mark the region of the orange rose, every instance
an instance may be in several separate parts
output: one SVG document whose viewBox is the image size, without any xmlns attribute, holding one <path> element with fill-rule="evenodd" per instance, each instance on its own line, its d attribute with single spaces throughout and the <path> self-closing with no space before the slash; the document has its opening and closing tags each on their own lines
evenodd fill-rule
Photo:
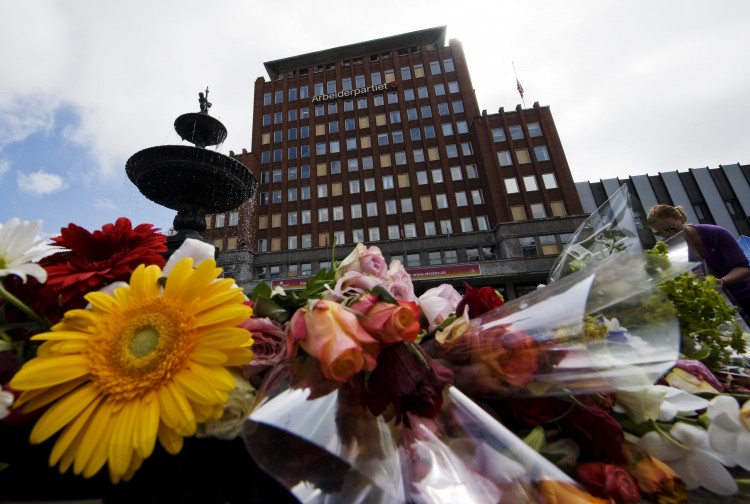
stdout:
<svg viewBox="0 0 750 504">
<path fill-rule="evenodd" d="M 514 387 L 522 388 L 530 381 L 539 366 L 539 346 L 529 334 L 523 331 L 516 331 L 510 332 L 503 325 L 482 331 L 481 334 L 473 335 L 475 339 L 475 346 L 474 353 L 479 360 L 487 365 L 500 380 Z"/>
<path fill-rule="evenodd" d="M 638 446 L 630 444 L 623 444 L 622 448 L 625 461 L 625 466 L 629 473 L 635 478 L 642 493 L 647 498 L 660 504 L 674 504 L 687 501 L 687 493 L 685 484 L 671 468 L 658 459 L 651 456 Z"/>
<path fill-rule="evenodd" d="M 599 504 L 608 504 L 612 501 L 595 497 L 569 483 L 549 480 L 543 480 L 538 483 L 540 493 L 547 504 L 578 504 L 582 503 Z"/>
<path fill-rule="evenodd" d="M 372 335 L 384 343 L 395 343 L 403 341 L 413 343 L 419 334 L 420 328 L 420 310 L 417 302 L 397 300 L 397 304 L 381 301 L 377 295 L 367 294 L 351 306 L 352 310 L 362 314 L 361 325 Z"/>
<path fill-rule="evenodd" d="M 306 307 L 298 310 L 292 318 L 289 330 L 293 348 L 298 343 L 308 354 L 320 362 L 321 370 L 325 378 L 341 382 L 345 382 L 352 376 L 361 371 L 371 371 L 375 368 L 379 347 L 378 342 L 363 329 L 356 315 L 345 307 L 339 304 L 323 300 L 311 300 Z"/>
</svg>

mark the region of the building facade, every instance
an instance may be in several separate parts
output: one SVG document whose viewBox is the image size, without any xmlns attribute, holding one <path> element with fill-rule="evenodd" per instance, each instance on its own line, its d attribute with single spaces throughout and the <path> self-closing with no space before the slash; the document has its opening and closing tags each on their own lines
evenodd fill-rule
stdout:
<svg viewBox="0 0 750 504">
<path fill-rule="evenodd" d="M 661 172 L 656 175 L 643 175 L 633 176 L 623 179 L 610 179 L 576 183 L 576 187 L 585 213 L 591 213 L 613 195 L 623 184 L 627 185 L 632 199 L 636 222 L 641 233 L 641 240 L 647 248 L 655 243 L 655 239 L 648 226 L 646 219 L 649 209 L 657 204 L 680 205 L 684 207 L 691 223 L 704 223 L 720 225 L 728 230 L 737 238 L 741 235 L 750 235 L 750 165 L 731 164 L 721 165 L 717 168 L 701 168 L 684 171 Z"/>
<path fill-rule="evenodd" d="M 512 298 L 544 281 L 555 256 L 581 220 L 583 209 L 549 108 L 538 105 L 490 114 L 479 108 L 462 47 L 457 39 L 445 43 L 446 27 L 439 27 L 267 62 L 268 80 L 260 76 L 255 83 L 252 148 L 234 156 L 252 170 L 260 182 L 256 196 L 236 211 L 208 217 L 206 235 L 222 252 L 219 262 L 248 288 L 261 280 L 296 288 L 319 269 L 330 265 L 333 252 L 339 261 L 359 242 L 379 246 L 388 259 L 400 259 L 414 279 L 418 291 L 445 282 L 495 285 Z"/>
</svg>

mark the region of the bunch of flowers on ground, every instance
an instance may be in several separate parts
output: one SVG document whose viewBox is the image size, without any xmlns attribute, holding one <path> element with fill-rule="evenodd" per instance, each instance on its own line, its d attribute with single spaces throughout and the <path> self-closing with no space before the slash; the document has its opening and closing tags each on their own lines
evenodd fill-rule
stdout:
<svg viewBox="0 0 750 504">
<path fill-rule="evenodd" d="M 132 226 L 126 218 L 92 233 L 72 224 L 52 241 L 52 246 L 40 250 L 39 225 L 12 220 L 0 229 L 0 253 L 5 263 L 0 293 L 2 336 L 6 346 L 3 376 L 12 376 L 3 395 L 6 404 L 9 392 L 16 395 L 13 413 L 34 422 L 29 442 L 37 444 L 57 435 L 48 461 L 64 472 L 69 470 L 90 478 L 106 465 L 113 482 L 129 479 L 154 450 L 157 441 L 168 453 L 179 453 L 184 437 L 194 435 L 199 425 L 220 419 L 236 382 L 229 370 L 251 362 L 253 341 L 248 330 L 239 326 L 253 313 L 244 294 L 231 279 L 222 279 L 213 257 L 213 247 L 189 241 L 165 263 L 165 237 L 150 225 Z M 44 254 L 38 263 L 29 262 Z"/>
</svg>

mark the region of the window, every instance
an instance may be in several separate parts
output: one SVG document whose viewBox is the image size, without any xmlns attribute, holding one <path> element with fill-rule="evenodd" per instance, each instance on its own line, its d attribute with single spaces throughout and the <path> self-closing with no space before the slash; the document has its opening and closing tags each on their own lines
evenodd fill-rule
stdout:
<svg viewBox="0 0 750 504">
<path fill-rule="evenodd" d="M 546 146 L 535 146 L 534 149 L 535 156 L 537 161 L 539 162 L 548 161 L 550 160 Z"/>
<path fill-rule="evenodd" d="M 290 109 L 288 112 L 288 119 L 289 121 L 293 121 L 297 120 L 297 110 L 295 109 Z"/>
<path fill-rule="evenodd" d="M 464 112 L 464 109 L 463 104 L 461 100 L 457 100 L 452 102 L 453 108 L 454 113 L 458 114 Z"/>
<path fill-rule="evenodd" d="M 529 132 L 529 136 L 533 138 L 542 136 L 541 128 L 540 127 L 539 123 L 535 122 L 531 123 L 528 123 L 527 126 Z"/>
<path fill-rule="evenodd" d="M 413 206 L 412 199 L 410 198 L 402 198 L 400 201 L 401 205 L 401 209 L 402 213 L 408 213 L 413 212 Z"/>
<path fill-rule="evenodd" d="M 541 250 L 543 255 L 557 255 L 559 252 L 559 248 L 556 241 L 555 235 L 543 235 L 538 237 L 541 246 Z"/>
<path fill-rule="evenodd" d="M 388 215 L 394 215 L 397 213 L 396 210 L 396 200 L 385 200 L 385 214 Z"/>
<path fill-rule="evenodd" d="M 424 99 L 428 98 L 428 94 L 427 87 L 422 86 L 417 88 L 417 94 L 420 99 Z"/>
<path fill-rule="evenodd" d="M 260 195 L 260 205 L 268 205 L 269 203 L 268 196 L 268 192 L 261 192 Z"/>
<path fill-rule="evenodd" d="M 301 246 L 303 249 L 306 248 L 311 248 L 312 244 L 311 239 L 311 235 L 309 234 L 303 234 L 301 238 Z M 305 265 L 303 263 L 303 271 Z"/>
<path fill-rule="evenodd" d="M 421 265 L 420 257 L 418 253 L 414 254 L 407 254 L 406 257 L 406 266 L 413 267 L 417 267 Z"/>
<path fill-rule="evenodd" d="M 323 142 L 321 143 L 317 143 L 316 146 L 316 155 L 320 155 L 321 156 L 326 154 L 327 150 L 327 144 Z"/>
<path fill-rule="evenodd" d="M 375 227 L 372 227 L 368 229 L 368 233 L 369 241 L 380 241 L 380 232 L 379 228 Z"/>
<path fill-rule="evenodd" d="M 362 158 L 362 164 L 363 170 L 368 170 L 373 169 L 373 164 L 372 157 L 370 156 L 365 156 L 363 157 Z"/>
<path fill-rule="evenodd" d="M 466 165 L 467 178 L 470 179 L 474 179 L 478 178 L 478 170 L 475 164 L 468 164 L 470 165 Z"/>
<path fill-rule="evenodd" d="M 542 178 L 545 189 L 554 189 L 558 187 L 554 173 L 544 173 L 543 175 L 542 173 Z"/>
<path fill-rule="evenodd" d="M 297 200 L 297 188 L 293 187 L 288 189 L 288 201 L 292 202 Z"/>
<path fill-rule="evenodd" d="M 451 175 L 451 179 L 455 181 L 460 180 L 462 180 L 462 171 L 460 166 L 451 166 L 450 169 Z"/>
<path fill-rule="evenodd" d="M 490 229 L 488 216 L 484 215 L 479 215 L 481 216 L 477 216 L 477 226 L 478 230 L 482 231 L 486 231 Z"/>
<path fill-rule="evenodd" d="M 362 109 L 366 109 L 367 107 L 367 99 L 366 97 L 362 97 L 357 99 L 357 108 L 361 110 Z"/>
<path fill-rule="evenodd" d="M 424 77 L 424 69 L 422 64 L 417 64 L 415 65 L 414 66 L 414 77 L 417 78 Z"/>
<path fill-rule="evenodd" d="M 395 153 L 395 163 L 397 166 L 404 165 L 407 163 L 406 153 L 404 151 L 400 151 Z"/>
<path fill-rule="evenodd" d="M 427 211 L 432 210 L 432 201 L 431 196 L 427 195 L 422 195 L 424 196 L 420 196 L 420 206 L 423 211 Z"/>
<path fill-rule="evenodd" d="M 310 177 L 310 169 L 309 165 L 303 165 L 300 170 L 302 180 L 303 179 L 309 179 Z"/>
<path fill-rule="evenodd" d="M 328 208 L 319 208 L 318 211 L 318 222 L 327 222 L 329 219 L 329 215 Z"/>
<path fill-rule="evenodd" d="M 453 134 L 453 128 L 451 123 L 443 123 L 441 126 L 442 132 L 444 136 L 452 136 Z"/>
<path fill-rule="evenodd" d="M 329 126 L 328 131 L 329 129 L 329 133 L 338 133 L 339 131 L 339 126 L 338 121 L 332 121 L 327 125 Z"/>
<path fill-rule="evenodd" d="M 272 193 L 272 203 L 275 204 L 280 204 L 282 200 L 281 195 L 281 190 L 274 190 Z"/>
<path fill-rule="evenodd" d="M 436 96 L 440 96 L 445 95 L 445 87 L 443 83 L 436 83 L 434 86 L 435 94 Z"/>
<path fill-rule="evenodd" d="M 215 227 L 224 227 L 225 223 L 225 214 L 221 213 L 223 214 L 217 214 L 216 217 L 216 223 Z"/>
<path fill-rule="evenodd" d="M 387 103 L 390 104 L 397 103 L 398 101 L 398 93 L 394 92 L 388 92 L 387 95 Z"/>
<path fill-rule="evenodd" d="M 473 204 L 476 205 L 480 205 L 484 203 L 482 191 L 481 189 L 474 189 L 476 190 L 471 190 L 471 195 Z"/>
<path fill-rule="evenodd" d="M 466 192 L 464 191 L 459 191 L 455 193 L 455 195 L 456 203 L 459 207 L 468 205 L 468 201 Z"/>
<path fill-rule="evenodd" d="M 531 203 L 530 207 L 533 219 L 542 219 L 546 218 L 546 214 L 543 203 Z"/>
<path fill-rule="evenodd" d="M 342 89 L 345 90 L 351 90 L 352 88 L 352 81 L 351 77 L 346 77 L 342 78 Z"/>
<path fill-rule="evenodd" d="M 521 125 L 510 125 L 509 128 L 510 134 L 512 139 L 515 140 L 519 140 L 524 138 L 522 129 Z"/>
<path fill-rule="evenodd" d="M 438 233 L 436 233 L 436 229 L 435 222 L 433 221 L 425 221 L 424 224 L 424 231 L 426 236 L 434 236 Z"/>
<path fill-rule="evenodd" d="M 301 126 L 300 129 L 300 138 L 302 139 L 309 138 L 309 126 Z"/>
<path fill-rule="evenodd" d="M 538 190 L 538 188 L 535 176 L 531 175 L 529 176 L 524 176 L 523 179 L 525 189 L 528 193 L 530 191 L 534 191 Z"/>
<path fill-rule="evenodd" d="M 403 143 L 404 139 L 402 130 L 393 130 L 392 133 L 392 140 L 394 144 L 396 144 Z"/>
<path fill-rule="evenodd" d="M 318 117 L 323 116 L 325 113 L 325 109 L 324 105 L 320 104 L 315 106 L 315 116 Z"/>
<path fill-rule="evenodd" d="M 374 107 L 375 106 L 383 106 L 384 104 L 384 99 L 382 94 L 378 94 L 373 96 Z"/>
<path fill-rule="evenodd" d="M 538 255 L 536 247 L 535 238 L 533 237 L 524 237 L 519 239 L 519 243 L 521 248 L 522 254 L 525 257 Z"/>
<path fill-rule="evenodd" d="M 440 116 L 444 116 L 449 115 L 449 108 L 447 103 L 443 102 L 438 104 L 438 111 Z"/>
<path fill-rule="evenodd" d="M 438 168 L 431 171 L 433 183 L 441 183 L 444 181 L 443 176 L 442 169 Z"/>
<path fill-rule="evenodd" d="M 426 171 L 422 170 L 423 171 L 417 171 L 416 174 L 418 185 L 426 185 L 428 182 L 427 174 Z"/>
<path fill-rule="evenodd" d="M 441 234 L 450 234 L 453 232 L 452 225 L 450 219 L 441 219 L 440 224 Z"/>
<path fill-rule="evenodd" d="M 358 158 L 351 158 L 347 160 L 347 170 L 350 172 L 357 172 L 359 168 L 358 162 Z"/>
<path fill-rule="evenodd" d="M 325 184 L 318 184 L 317 187 L 317 197 L 319 198 L 323 198 L 328 196 L 328 186 Z"/>
<path fill-rule="evenodd" d="M 425 139 L 432 139 L 436 138 L 436 136 L 435 129 L 433 125 L 428 125 L 424 127 L 424 131 Z"/>
<path fill-rule="evenodd" d="M 262 124 L 263 126 L 270 125 L 271 123 L 271 115 L 269 114 L 265 114 L 264 116 L 263 114 Z"/>
<path fill-rule="evenodd" d="M 399 239 L 400 235 L 399 230 L 399 226 L 397 225 L 389 225 L 387 228 L 388 235 L 388 239 L 390 240 L 394 240 Z"/>
<path fill-rule="evenodd" d="M 441 253 L 440 251 L 430 251 L 428 254 L 429 265 L 438 265 L 442 264 L 442 260 Z"/>
<path fill-rule="evenodd" d="M 297 138 L 297 128 L 295 127 L 293 127 L 288 129 L 288 136 L 289 140 L 296 140 Z"/>
<path fill-rule="evenodd" d="M 556 217 L 561 217 L 567 215 L 565 208 L 564 201 L 551 201 L 550 204 L 552 215 Z"/>
<path fill-rule="evenodd" d="M 288 236 L 288 249 L 297 249 L 298 245 L 298 237 L 296 236 Z"/>
<path fill-rule="evenodd" d="M 315 84 L 314 85 L 314 94 L 315 96 L 322 95 L 323 93 L 323 83 L 317 83 Z"/>
<path fill-rule="evenodd" d="M 412 128 L 410 128 L 410 139 L 413 141 L 417 141 L 421 139 L 421 132 L 420 128 L 416 127 Z"/>
<path fill-rule="evenodd" d="M 408 88 L 404 90 L 404 99 L 407 101 L 413 101 L 415 97 L 414 90 L 410 88 Z"/>
<path fill-rule="evenodd" d="M 448 208 L 448 204 L 447 195 L 445 194 L 438 194 L 435 196 L 436 200 L 437 208 L 440 209 L 444 209 Z"/>
<path fill-rule="evenodd" d="M 511 207 L 511 214 L 514 221 L 521 221 L 526 220 L 526 213 L 524 207 L 521 205 L 515 205 Z"/>
<path fill-rule="evenodd" d="M 393 176 L 391 175 L 385 175 L 382 177 L 382 181 L 383 189 L 394 189 L 394 185 Z"/>
<path fill-rule="evenodd" d="M 461 120 L 456 122 L 456 130 L 458 134 L 461 134 L 468 133 L 469 129 L 468 128 L 468 123 L 465 121 Z"/>
<path fill-rule="evenodd" d="M 425 105 L 420 107 L 422 118 L 431 118 L 432 116 L 431 108 L 429 105 Z"/>
<path fill-rule="evenodd" d="M 270 92 L 264 94 L 263 104 L 264 106 L 273 104 L 272 103 L 272 95 Z"/>
<path fill-rule="evenodd" d="M 370 217 L 377 216 L 378 212 L 377 206 L 377 202 L 367 202 L 366 205 L 366 211 L 367 217 Z"/>
<path fill-rule="evenodd" d="M 343 220 L 344 216 L 343 206 L 336 206 L 334 207 L 333 208 L 333 220 L 335 221 L 339 221 Z"/>
<path fill-rule="evenodd" d="M 330 174 L 337 174 L 341 173 L 341 164 L 339 160 L 332 160 L 330 164 Z"/>
<path fill-rule="evenodd" d="M 396 110 L 397 111 L 391 111 L 389 114 L 391 123 L 400 123 L 401 121 L 400 111 Z"/>
<path fill-rule="evenodd" d="M 335 102 L 331 102 L 329 103 L 328 104 L 328 114 L 336 114 L 337 112 L 337 103 Z"/>
<path fill-rule="evenodd" d="M 352 232 L 352 238 L 354 243 L 359 243 L 364 242 L 365 238 L 364 237 L 364 233 L 363 229 L 359 228 L 357 229 L 353 229 Z"/>
<path fill-rule="evenodd" d="M 460 223 L 461 231 L 464 232 L 473 232 L 473 225 L 471 217 L 465 217 L 460 219 Z"/>
<path fill-rule="evenodd" d="M 515 152 L 517 160 L 519 164 L 527 164 L 531 162 L 530 159 L 529 155 L 528 150 L 524 148 L 525 149 L 516 149 Z"/>
<path fill-rule="evenodd" d="M 333 141 L 329 142 L 329 152 L 332 153 L 339 153 L 340 151 L 340 144 L 338 140 Z"/>
<path fill-rule="evenodd" d="M 458 157 L 458 152 L 456 144 L 447 144 L 446 147 L 447 157 L 450 158 L 454 158 Z"/>
<path fill-rule="evenodd" d="M 281 227 L 281 214 L 272 214 L 271 219 L 271 225 L 273 228 L 277 228 Z"/>
<path fill-rule="evenodd" d="M 377 137 L 378 139 L 378 145 L 381 146 L 388 145 L 389 143 L 389 136 L 387 132 L 383 132 L 385 133 L 378 133 Z"/>
<path fill-rule="evenodd" d="M 370 192 L 375 191 L 375 182 L 374 178 L 367 178 L 364 181 L 365 192 Z"/>
<path fill-rule="evenodd" d="M 300 109 L 300 119 L 308 119 L 309 117 L 309 111 L 308 107 L 303 107 L 301 108 Z M 306 88 L 307 87 L 303 88 L 306 89 Z"/>
<path fill-rule="evenodd" d="M 357 179 L 353 180 L 349 180 L 349 192 L 353 194 L 360 193 L 360 181 Z"/>
<path fill-rule="evenodd" d="M 514 177 L 512 178 L 505 178 L 505 185 L 507 193 L 510 194 L 518 193 L 519 191 L 518 183 L 517 179 Z"/>
<path fill-rule="evenodd" d="M 301 86 L 299 89 L 299 95 L 300 99 L 305 99 L 309 97 L 308 86 Z"/>
<path fill-rule="evenodd" d="M 311 222 L 311 210 L 302 210 L 301 213 L 301 224 L 310 224 Z"/>
<path fill-rule="evenodd" d="M 373 86 L 382 84 L 382 80 L 380 72 L 374 72 L 372 73 L 371 74 L 371 82 Z"/>
<path fill-rule="evenodd" d="M 410 80 L 411 78 L 411 69 L 408 67 L 402 67 L 401 70 L 401 79 L 404 80 Z"/>
<path fill-rule="evenodd" d="M 423 149 L 413 149 L 412 153 L 414 158 L 414 162 L 416 163 L 425 161 L 424 153 Z"/>
<path fill-rule="evenodd" d="M 288 150 L 288 160 L 293 160 L 297 159 L 297 147 L 289 147 Z"/>
<path fill-rule="evenodd" d="M 304 186 L 300 188 L 301 200 L 309 200 L 311 196 L 311 193 L 310 186 Z"/>
<path fill-rule="evenodd" d="M 258 252 L 267 252 L 268 250 L 268 240 L 266 239 L 259 239 L 258 242 Z"/>
<path fill-rule="evenodd" d="M 356 88 L 360 88 L 365 87 L 365 76 L 363 75 L 357 75 L 355 78 L 355 84 Z"/>
<path fill-rule="evenodd" d="M 448 83 L 448 88 L 450 93 L 457 93 L 459 92 L 459 88 L 458 83 L 457 81 L 452 81 Z"/>
<path fill-rule="evenodd" d="M 345 131 L 354 131 L 355 129 L 355 119 L 353 118 L 348 118 L 346 119 L 345 120 Z"/>
<path fill-rule="evenodd" d="M 457 252 L 454 250 L 447 250 L 444 252 L 445 260 L 444 258 L 445 263 L 449 264 L 456 263 L 457 261 Z"/>
<path fill-rule="evenodd" d="M 351 205 L 351 218 L 355 219 L 363 217 L 362 216 L 362 208 L 361 204 L 357 203 Z M 357 241 L 361 241 L 359 240 L 354 240 Z"/>
<path fill-rule="evenodd" d="M 353 100 L 346 100 L 342 103 L 344 103 L 344 111 L 353 111 L 354 109 L 354 104 Z"/>
</svg>

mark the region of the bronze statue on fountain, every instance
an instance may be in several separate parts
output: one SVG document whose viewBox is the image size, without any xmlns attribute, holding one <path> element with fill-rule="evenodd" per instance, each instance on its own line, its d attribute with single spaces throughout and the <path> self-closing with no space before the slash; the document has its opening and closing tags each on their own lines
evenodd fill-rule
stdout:
<svg viewBox="0 0 750 504">
<path fill-rule="evenodd" d="M 199 93 L 200 112 L 187 113 L 180 116 L 174 122 L 175 131 L 184 139 L 195 146 L 174 145 L 151 147 L 134 154 L 126 163 L 126 174 L 144 196 L 158 204 L 177 211 L 173 224 L 176 234 L 167 238 L 168 252 L 170 256 L 188 237 L 205 241 L 200 234 L 206 229 L 206 214 L 224 212 L 235 209 L 253 196 L 257 187 L 257 179 L 246 166 L 234 159 L 205 147 L 219 145 L 226 139 L 227 130 L 219 120 L 209 115 L 208 110 L 212 105 L 208 100 L 208 86 L 205 93 Z"/>
</svg>

